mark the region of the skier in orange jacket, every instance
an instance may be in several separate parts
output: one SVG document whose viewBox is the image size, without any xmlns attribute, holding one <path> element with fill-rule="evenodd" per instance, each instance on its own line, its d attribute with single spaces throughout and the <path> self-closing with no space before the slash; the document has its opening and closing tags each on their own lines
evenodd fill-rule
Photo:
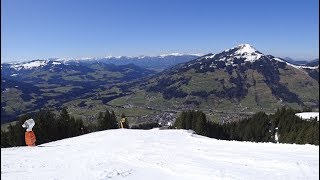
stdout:
<svg viewBox="0 0 320 180">
<path fill-rule="evenodd" d="M 24 128 L 26 128 L 25 137 L 25 139 L 26 145 L 31 146 L 35 146 L 36 138 L 35 134 L 32 130 L 32 129 L 35 124 L 34 120 L 33 119 L 29 119 L 27 120 L 26 120 L 22 126 Z"/>
</svg>

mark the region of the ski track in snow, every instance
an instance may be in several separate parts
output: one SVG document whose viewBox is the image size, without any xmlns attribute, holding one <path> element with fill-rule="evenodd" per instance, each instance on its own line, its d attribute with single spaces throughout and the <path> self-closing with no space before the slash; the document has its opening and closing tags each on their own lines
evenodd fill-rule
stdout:
<svg viewBox="0 0 320 180">
<path fill-rule="evenodd" d="M 216 179 L 319 179 L 319 146 L 286 144 L 239 142 L 218 140 L 196 135 L 184 130 L 133 130 L 119 129 L 103 131 L 44 144 L 39 147 L 23 147 L 1 148 L 1 178 L 6 179 L 76 179 L 128 179 L 132 180 L 145 179 L 161 180 L 170 179 L 182 180 L 187 179 L 211 180 Z"/>
</svg>

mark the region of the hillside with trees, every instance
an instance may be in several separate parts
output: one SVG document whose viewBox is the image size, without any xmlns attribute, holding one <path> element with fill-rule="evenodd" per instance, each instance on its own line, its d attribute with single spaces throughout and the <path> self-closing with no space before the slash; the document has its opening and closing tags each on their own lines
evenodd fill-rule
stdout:
<svg viewBox="0 0 320 180">
<path fill-rule="evenodd" d="M 47 109 L 31 114 L 23 115 L 16 119 L 17 123 L 14 125 L 10 124 L 7 131 L 1 130 L 1 147 L 25 146 L 25 141 L 24 136 L 25 131 L 22 127 L 23 122 L 30 118 L 34 118 L 35 124 L 33 130 L 36 135 L 36 145 L 72 137 L 77 136 L 91 132 L 110 129 L 114 129 L 119 128 L 119 123 L 115 115 L 114 111 L 106 110 L 104 113 L 100 112 L 98 119 L 96 124 L 92 124 L 84 125 L 82 119 L 76 119 L 68 113 L 67 108 L 63 108 L 59 115 L 55 115 L 52 111 Z M 124 128 L 128 128 L 128 122 L 125 122 Z M 125 117 L 124 113 L 122 117 Z"/>
<path fill-rule="evenodd" d="M 268 115 L 263 112 L 256 113 L 250 118 L 246 118 L 240 121 L 222 124 L 207 121 L 204 113 L 200 111 L 186 111 L 182 112 L 175 122 L 174 127 L 180 129 L 192 129 L 198 134 L 207 136 L 213 138 L 227 140 L 247 141 L 258 142 L 275 142 L 284 143 L 307 144 L 319 145 L 319 123 L 316 119 L 309 121 L 303 120 L 294 114 L 298 112 L 297 110 L 282 108 L 283 109 L 278 109 L 276 113 Z"/>
<path fill-rule="evenodd" d="M 308 121 L 303 120 L 294 114 L 300 111 L 283 108 L 277 110 L 275 114 L 268 115 L 263 112 L 256 113 L 251 117 L 239 121 L 222 124 L 212 122 L 207 120 L 206 115 L 201 111 L 189 110 L 181 113 L 171 128 L 184 129 L 192 129 L 198 134 L 212 138 L 224 140 L 250 141 L 255 142 L 264 142 L 306 144 L 310 144 L 319 145 L 319 122 L 315 119 Z M 24 134 L 24 130 L 21 126 L 26 119 L 33 118 L 36 124 L 33 129 L 37 137 L 36 145 L 67 138 L 77 136 L 88 133 L 97 131 L 120 128 L 120 122 L 113 111 L 106 110 L 105 112 L 100 112 L 96 124 L 92 124 L 84 125 L 82 119 L 76 119 L 68 113 L 67 108 L 63 108 L 57 116 L 52 111 L 45 109 L 33 114 L 24 115 L 19 117 L 15 125 L 10 124 L 7 131 L 1 131 L 1 147 L 25 146 Z M 145 123 L 145 124 L 132 125 L 131 129 L 151 129 L 156 127 L 160 127 L 158 123 Z M 129 128 L 129 124 L 126 120 L 123 124 L 124 128 Z M 126 119 L 125 114 L 121 114 L 121 119 Z"/>
</svg>

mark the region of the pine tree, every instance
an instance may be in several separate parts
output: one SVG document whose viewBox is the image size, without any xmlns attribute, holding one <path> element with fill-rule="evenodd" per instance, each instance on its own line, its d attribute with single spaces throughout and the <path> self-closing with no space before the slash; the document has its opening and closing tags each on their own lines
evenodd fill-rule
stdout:
<svg viewBox="0 0 320 180">
<path fill-rule="evenodd" d="M 1 148 L 5 148 L 10 146 L 8 142 L 8 132 L 6 132 L 2 130 L 1 131 Z"/>
<path fill-rule="evenodd" d="M 100 113 L 98 120 L 98 126 L 99 130 L 114 129 L 118 128 L 118 123 L 116 119 L 116 117 L 114 111 L 109 112 L 109 110 L 106 110 L 105 114 L 104 115 Z"/>
<path fill-rule="evenodd" d="M 186 114 L 185 120 L 186 124 L 185 129 L 190 130 L 188 129 L 192 129 L 192 119 L 193 119 L 192 115 L 192 111 L 188 111 Z"/>
<path fill-rule="evenodd" d="M 34 126 L 33 130 L 36 135 L 37 139 L 37 144 L 40 144 L 56 140 L 60 139 L 59 138 L 58 136 L 60 135 L 57 128 L 57 121 L 55 115 L 50 110 L 46 109 L 44 109 L 34 114 L 35 126 Z"/>
<path fill-rule="evenodd" d="M 116 118 L 115 112 L 113 111 L 111 112 L 111 116 L 110 125 L 111 123 L 110 129 L 115 129 L 119 128 L 119 126 L 118 122 Z"/>
<path fill-rule="evenodd" d="M 201 135 L 206 136 L 208 135 L 207 130 L 207 122 L 205 114 L 201 112 L 199 112 L 196 118 L 197 118 L 195 125 L 195 129 L 194 129 L 197 134 Z"/>
<path fill-rule="evenodd" d="M 70 116 L 68 112 L 66 107 L 64 107 L 61 111 L 59 116 L 57 126 L 59 134 L 58 136 L 60 140 L 61 139 L 69 137 L 68 134 L 68 123 L 70 119 Z"/>
<path fill-rule="evenodd" d="M 18 126 L 19 123 L 18 123 L 15 125 L 10 124 L 8 128 L 8 135 L 7 133 L 8 142 L 9 146 L 23 146 L 25 145 L 24 132 L 23 128 Z"/>
</svg>

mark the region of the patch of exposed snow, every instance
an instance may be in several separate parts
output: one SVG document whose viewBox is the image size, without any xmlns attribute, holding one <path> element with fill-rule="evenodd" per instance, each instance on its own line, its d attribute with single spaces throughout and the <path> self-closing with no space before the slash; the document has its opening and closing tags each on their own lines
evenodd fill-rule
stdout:
<svg viewBox="0 0 320 180">
<path fill-rule="evenodd" d="M 246 53 L 248 54 L 255 53 L 257 51 L 254 47 L 249 44 L 241 44 L 235 47 L 235 48 L 239 49 L 234 53 L 238 54 L 242 54 Z"/>
<path fill-rule="evenodd" d="M 5 88 L 5 90 L 1 92 L 8 92 L 11 90 L 9 88 Z"/>
<path fill-rule="evenodd" d="M 79 58 L 79 60 L 91 60 L 93 58 L 89 57 L 81 57 L 83 58 Z"/>
<path fill-rule="evenodd" d="M 24 69 L 31 69 L 36 67 L 40 67 L 46 65 L 47 63 L 47 61 L 42 60 L 38 60 L 36 61 L 32 61 L 25 63 L 20 64 L 16 64 L 12 65 L 13 68 L 17 70 Z"/>
<path fill-rule="evenodd" d="M 55 61 L 51 64 L 55 65 L 59 65 L 63 63 Z"/>
<path fill-rule="evenodd" d="M 148 56 L 140 55 L 142 56 L 138 56 L 138 59 L 142 59 L 147 57 Z"/>
<path fill-rule="evenodd" d="M 212 62 L 209 67 L 211 68 L 213 68 L 211 67 L 216 68 L 216 64 L 215 66 L 214 62 Z"/>
<path fill-rule="evenodd" d="M 74 58 L 66 57 L 62 58 L 55 59 L 57 60 L 55 61 L 60 61 L 65 62 L 73 60 L 76 60 Z"/>
<path fill-rule="evenodd" d="M 199 57 L 204 55 L 205 54 L 197 53 L 190 53 L 192 54 L 188 54 L 194 56 L 199 56 Z"/>
<path fill-rule="evenodd" d="M 278 137 L 278 132 L 276 132 L 275 135 L 275 140 L 277 143 L 279 138 Z"/>
<path fill-rule="evenodd" d="M 173 56 L 182 56 L 185 54 L 177 53 L 171 53 L 167 54 L 163 54 L 159 55 L 160 57 Z"/>
<path fill-rule="evenodd" d="M 210 59 L 214 58 L 216 54 L 212 54 L 214 55 L 205 56 L 204 58 L 206 59 Z"/>
<path fill-rule="evenodd" d="M 297 116 L 305 120 L 310 120 L 312 118 L 317 118 L 318 122 L 319 120 L 319 112 L 304 112 L 295 114 Z"/>
</svg>

